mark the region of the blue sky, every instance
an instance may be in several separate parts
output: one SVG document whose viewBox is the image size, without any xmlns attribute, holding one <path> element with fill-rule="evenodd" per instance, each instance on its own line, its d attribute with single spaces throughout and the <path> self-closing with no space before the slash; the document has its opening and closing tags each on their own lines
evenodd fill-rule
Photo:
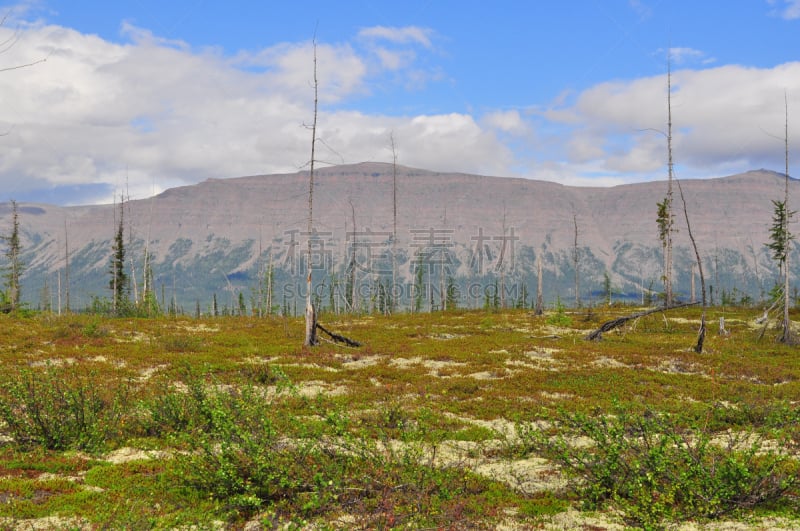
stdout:
<svg viewBox="0 0 800 531">
<path fill-rule="evenodd" d="M 114 191 L 126 187 L 133 198 L 142 198 L 172 187 L 214 178 L 296 171 L 308 162 L 310 135 L 304 125 L 312 119 L 312 37 L 316 34 L 320 87 L 320 158 L 332 164 L 391 159 L 390 134 L 395 138 L 399 163 L 428 169 L 549 180 L 566 184 L 603 186 L 665 178 L 666 152 L 663 132 L 666 128 L 666 57 L 671 50 L 675 153 L 680 178 L 715 177 L 761 167 L 782 171 L 784 94 L 788 97 L 792 150 L 800 153 L 800 46 L 800 0 L 701 1 L 593 0 L 524 2 L 514 1 L 297 2 L 120 0 L 115 2 L 40 0 L 2 5 L 7 17 L 0 30 L 0 67 L 31 66 L 0 73 L 0 157 L 0 182 L 6 199 L 72 204 L 110 201 Z"/>
</svg>

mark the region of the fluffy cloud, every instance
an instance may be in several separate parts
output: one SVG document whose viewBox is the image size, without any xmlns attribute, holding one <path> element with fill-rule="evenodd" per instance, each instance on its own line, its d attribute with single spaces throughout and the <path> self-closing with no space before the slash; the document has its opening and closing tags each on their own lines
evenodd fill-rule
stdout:
<svg viewBox="0 0 800 531">
<path fill-rule="evenodd" d="M 674 47 L 669 49 L 669 56 L 675 65 L 680 65 L 692 62 L 698 62 L 702 64 L 710 64 L 716 61 L 716 59 L 712 57 L 708 57 L 705 52 L 695 49 L 687 47 Z"/>
<path fill-rule="evenodd" d="M 365 28 L 359 31 L 359 37 L 370 39 L 383 40 L 401 44 L 414 43 L 419 44 L 427 48 L 432 48 L 432 43 L 431 38 L 432 32 L 430 29 L 411 26 L 398 28 L 396 27 L 374 26 L 376 27 Z"/>
<path fill-rule="evenodd" d="M 240 54 L 231 65 L 241 67 L 263 69 L 263 87 L 271 92 L 301 99 L 308 93 L 313 76 L 311 72 L 314 59 L 314 47 L 313 43 L 291 44 L 285 43 L 265 49 L 255 54 Z M 320 101 L 324 103 L 336 103 L 345 98 L 366 90 L 363 84 L 367 69 L 364 62 L 349 45 L 333 45 L 317 44 L 316 51 Z"/>
<path fill-rule="evenodd" d="M 672 75 L 672 112 L 674 157 L 688 176 L 720 175 L 733 166 L 738 171 L 763 167 L 779 169 L 783 167 L 783 131 L 785 120 L 784 94 L 788 95 L 790 138 L 795 150 L 799 149 L 800 121 L 791 119 L 800 105 L 800 61 L 769 68 L 751 68 L 735 65 L 699 70 L 677 70 Z M 628 180 L 662 178 L 666 164 L 667 100 L 666 75 L 601 83 L 582 92 L 569 104 L 544 113 L 545 118 L 566 127 L 564 137 L 569 162 L 575 166 L 589 164 L 608 174 L 626 174 Z"/>
<path fill-rule="evenodd" d="M 483 117 L 482 121 L 488 126 L 503 132 L 515 135 L 523 135 L 529 132 L 530 128 L 517 110 L 507 110 L 503 111 L 495 111 L 488 113 Z"/>
<path fill-rule="evenodd" d="M 111 199 L 112 190 L 126 188 L 137 198 L 168 188 L 209 178 L 295 171 L 305 165 L 309 156 L 310 131 L 307 126 L 313 115 L 312 63 L 314 50 L 311 43 L 287 43 L 229 57 L 216 50 L 194 50 L 184 43 L 163 40 L 142 29 L 125 24 L 122 30 L 129 42 L 119 44 L 59 26 L 42 24 L 29 27 L 15 46 L 0 56 L 4 65 L 21 65 L 47 59 L 33 66 L 0 74 L 0 100 L 12 103 L 0 107 L 0 130 L 9 133 L 0 139 L 0 184 L 9 197 L 30 197 L 36 193 L 52 201 L 53 191 L 64 191 L 64 203 L 75 199 L 67 192 L 92 189 L 90 201 Z M 420 72 L 413 70 L 414 50 L 393 49 L 396 59 L 385 54 L 377 73 L 366 65 L 374 49 L 359 53 L 351 45 L 319 43 L 316 48 L 320 81 L 319 152 L 331 163 L 389 160 L 388 135 L 394 131 L 402 163 L 437 169 L 502 172 L 513 156 L 492 133 L 466 114 L 451 114 L 396 117 L 347 111 L 340 108 L 368 93 L 370 76 L 402 69 L 407 78 L 399 83 L 413 83 Z M 376 28 L 360 32 L 364 38 L 429 46 L 428 32 L 414 28 Z M 13 37 L 14 29 L 0 26 L 0 42 Z"/>
<path fill-rule="evenodd" d="M 787 20 L 794 20 L 800 18 L 800 0 L 768 0 L 768 3 L 773 6 L 777 6 L 773 9 L 773 14 L 781 17 Z"/>
<path fill-rule="evenodd" d="M 7 199 L 39 197 L 60 202 L 110 201 L 114 190 L 127 188 L 133 197 L 143 197 L 171 187 L 207 179 L 299 170 L 308 162 L 313 108 L 312 68 L 314 48 L 311 42 L 285 43 L 230 56 L 217 49 L 195 49 L 183 42 L 165 40 L 131 24 L 121 28 L 126 41 L 118 43 L 55 25 L 35 24 L 25 27 L 16 44 L 0 55 L 0 68 L 42 62 L 30 67 L 0 72 L 0 140 L 0 184 Z M 388 136 L 394 135 L 399 163 L 434 170 L 522 176 L 565 183 L 604 185 L 664 177 L 666 162 L 666 79 L 664 75 L 602 82 L 581 91 L 565 92 L 548 108 L 540 103 L 522 111 L 483 109 L 480 115 L 463 112 L 397 115 L 353 110 L 374 91 L 414 89 L 445 78 L 430 59 L 434 34 L 421 28 L 363 28 L 351 43 L 317 43 L 320 101 L 318 158 L 333 164 L 392 159 Z M 800 62 L 759 69 L 735 65 L 704 68 L 702 53 L 685 47 L 672 56 L 694 59 L 673 72 L 672 94 L 674 153 L 682 177 L 706 176 L 763 167 L 783 168 L 784 90 L 789 98 L 791 152 L 799 151 Z M 13 29 L 0 25 L 0 43 L 15 38 Z"/>
</svg>

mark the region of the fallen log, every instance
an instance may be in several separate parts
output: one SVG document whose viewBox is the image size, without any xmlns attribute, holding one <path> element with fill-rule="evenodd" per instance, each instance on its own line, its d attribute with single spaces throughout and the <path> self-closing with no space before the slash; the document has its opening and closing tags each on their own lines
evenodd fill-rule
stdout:
<svg viewBox="0 0 800 531">
<path fill-rule="evenodd" d="M 593 331 L 585 337 L 586 340 L 595 341 L 602 339 L 602 334 L 622 326 L 628 322 L 654 313 L 663 312 L 695 305 L 700 304 L 699 302 L 693 302 L 667 306 L 659 307 L 635 313 L 628 316 L 621 317 L 605 322 L 597 329 Z"/>
<path fill-rule="evenodd" d="M 333 341 L 345 344 L 352 347 L 357 347 L 361 346 L 361 343 L 330 331 L 325 328 L 317 322 L 315 327 L 330 337 Z"/>
</svg>

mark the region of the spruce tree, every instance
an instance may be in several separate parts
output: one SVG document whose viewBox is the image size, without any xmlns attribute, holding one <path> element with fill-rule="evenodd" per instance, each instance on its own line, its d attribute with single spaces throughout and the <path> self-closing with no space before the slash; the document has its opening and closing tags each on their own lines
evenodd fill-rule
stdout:
<svg viewBox="0 0 800 531">
<path fill-rule="evenodd" d="M 128 278 L 125 272 L 125 262 L 124 223 L 123 219 L 124 207 L 124 202 L 120 202 L 120 214 L 113 246 L 112 247 L 111 278 L 109 282 L 109 286 L 112 291 L 113 299 L 113 303 L 112 307 L 115 314 L 121 313 L 127 299 L 128 287 Z"/>
<path fill-rule="evenodd" d="M 19 228 L 18 209 L 16 201 L 12 200 L 12 233 L 8 236 L 3 236 L 2 239 L 7 245 L 6 256 L 8 263 L 4 277 L 5 279 L 5 289 L 3 294 L 4 304 L 4 309 L 11 311 L 15 310 L 19 307 L 21 294 L 20 281 L 22 266 L 20 255 L 21 250 L 19 236 Z"/>
</svg>

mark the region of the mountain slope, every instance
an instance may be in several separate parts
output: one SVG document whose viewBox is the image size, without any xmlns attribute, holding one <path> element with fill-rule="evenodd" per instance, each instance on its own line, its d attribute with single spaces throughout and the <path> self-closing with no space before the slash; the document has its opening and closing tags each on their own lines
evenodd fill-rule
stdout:
<svg viewBox="0 0 800 531">
<path fill-rule="evenodd" d="M 502 275 L 508 286 L 526 283 L 530 294 L 535 291 L 535 258 L 541 254 L 545 271 L 545 299 L 574 299 L 573 248 L 577 224 L 581 299 L 586 300 L 600 288 L 607 272 L 617 292 L 640 293 L 642 286 L 660 289 L 661 251 L 655 220 L 657 202 L 665 196 L 666 182 L 650 182 L 606 188 L 569 187 L 544 181 L 434 172 L 397 166 L 398 262 L 406 290 L 419 264 L 431 271 L 433 287 L 442 269 L 461 287 L 461 304 L 477 305 L 484 296 L 477 286 L 490 285 Z M 145 247 L 152 253 L 157 296 L 174 297 L 181 306 L 207 308 L 214 292 L 232 307 L 240 292 L 249 300 L 257 289 L 259 274 L 271 260 L 277 270 L 278 302 L 298 296 L 306 245 L 308 172 L 299 173 L 210 180 L 195 185 L 171 189 L 153 198 L 127 202 L 124 221 L 130 236 L 127 254 L 135 267 L 139 291 Z M 772 217 L 772 199 L 782 197 L 783 175 L 762 170 L 722 178 L 682 181 L 693 230 L 704 261 L 708 281 L 719 294 L 735 290 L 757 298 L 772 285 L 775 273 L 765 246 Z M 342 278 L 355 240 L 359 283 L 391 278 L 392 166 L 381 162 L 321 168 L 316 173 L 313 256 L 319 283 L 329 286 L 332 272 Z M 92 296 L 108 297 L 108 269 L 118 208 L 111 205 L 68 207 L 20 203 L 20 221 L 26 273 L 23 279 L 23 297 L 34 305 L 40 304 L 40 289 L 47 280 L 51 299 L 55 299 L 58 272 L 64 270 L 67 233 L 70 253 L 71 295 L 74 308 L 88 304 Z M 675 274 L 677 291 L 688 297 L 692 256 L 679 197 L 676 190 Z M 10 206 L 0 204 L 0 234 L 10 225 Z M 791 195 L 797 197 L 799 183 L 791 181 Z"/>
</svg>

